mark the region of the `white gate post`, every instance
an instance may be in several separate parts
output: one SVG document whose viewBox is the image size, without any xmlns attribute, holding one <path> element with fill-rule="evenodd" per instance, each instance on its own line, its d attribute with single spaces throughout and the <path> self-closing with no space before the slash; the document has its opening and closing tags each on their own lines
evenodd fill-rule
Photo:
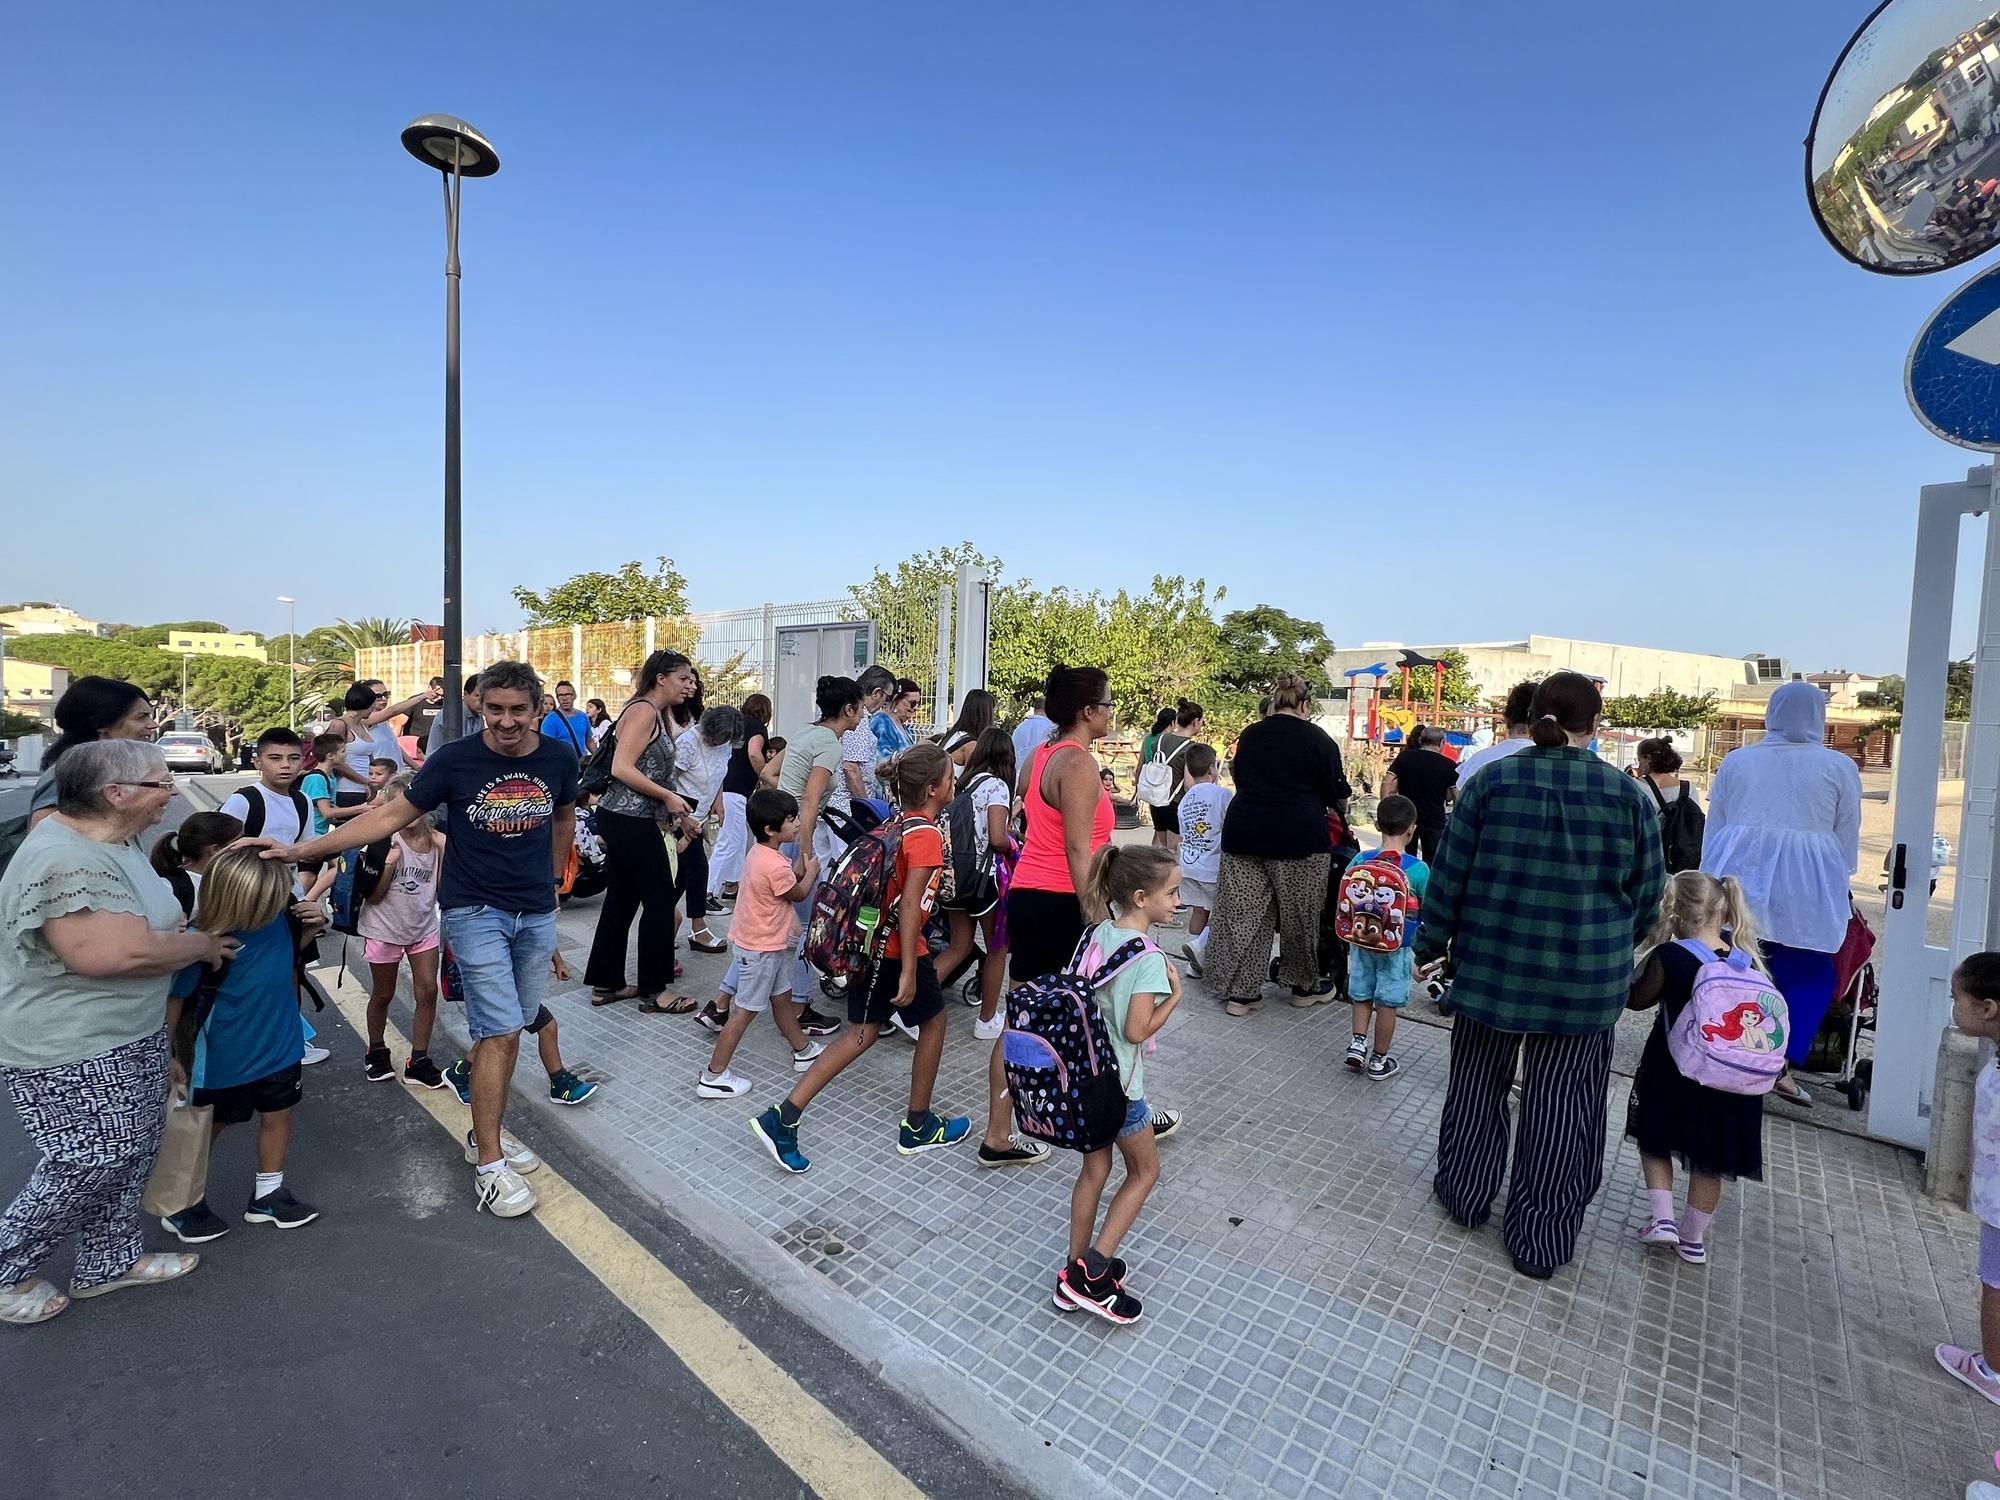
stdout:
<svg viewBox="0 0 2000 1500">
<path fill-rule="evenodd" d="M 957 577 L 954 668 L 954 685 L 959 702 L 971 689 L 986 689 L 989 685 L 990 610 L 991 586 L 983 570 L 969 564 L 961 564 Z"/>
<path fill-rule="evenodd" d="M 936 683 L 934 694 L 934 729 L 941 734 L 952 722 L 955 702 L 951 684 L 954 584 L 947 583 L 940 586 L 937 641 L 935 665 Z"/>
</svg>

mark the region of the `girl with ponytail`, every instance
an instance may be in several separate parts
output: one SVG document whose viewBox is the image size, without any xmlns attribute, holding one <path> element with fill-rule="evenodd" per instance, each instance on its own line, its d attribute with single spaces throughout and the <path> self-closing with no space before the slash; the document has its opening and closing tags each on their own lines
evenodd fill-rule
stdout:
<svg viewBox="0 0 2000 1500">
<path fill-rule="evenodd" d="M 153 869 L 170 885 L 185 914 L 192 917 L 201 878 L 217 854 L 243 836 L 244 825 L 234 817 L 217 811 L 191 814 L 178 828 L 163 835 L 154 845 L 150 856 Z"/>
<path fill-rule="evenodd" d="M 1634 1082 L 1626 1134 L 1638 1144 L 1650 1208 L 1639 1238 L 1645 1244 L 1672 1245 L 1682 1260 L 1698 1265 L 1707 1263 L 1706 1233 L 1718 1206 L 1723 1177 L 1760 1179 L 1763 1095 L 1725 1093 L 1690 1081 L 1677 1067 L 1668 1044 L 1668 1032 L 1690 999 L 1703 960 L 1683 944 L 1690 940 L 1721 959 L 1736 951 L 1762 971 L 1756 927 L 1739 882 L 1688 870 L 1667 880 L 1658 917 L 1633 984 L 1630 1008 L 1659 1007 Z M 1687 1209 L 1676 1219 L 1673 1194 L 1675 1157 L 1688 1167 Z"/>
</svg>

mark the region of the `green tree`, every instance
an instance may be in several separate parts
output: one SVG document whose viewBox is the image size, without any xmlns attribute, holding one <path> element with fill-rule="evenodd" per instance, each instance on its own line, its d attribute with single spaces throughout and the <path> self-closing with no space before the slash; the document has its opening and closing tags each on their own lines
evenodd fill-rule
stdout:
<svg viewBox="0 0 2000 1500">
<path fill-rule="evenodd" d="M 1326 686 L 1325 661 L 1334 649 L 1320 622 L 1300 619 L 1275 606 L 1261 604 L 1224 614 L 1219 624 L 1219 642 L 1223 657 L 1218 680 L 1228 688 L 1255 698 L 1267 689 L 1276 676 L 1289 671 L 1303 676 L 1317 688 Z"/>
<path fill-rule="evenodd" d="M 68 667 L 73 676 L 98 675 L 126 681 L 143 690 L 163 712 L 180 709 L 182 656 L 156 648 L 91 637 L 46 635 L 9 639 L 10 654 L 21 659 Z M 194 657 L 188 660 L 188 709 L 218 716 L 232 736 L 287 722 L 288 672 L 284 667 L 219 657 Z M 302 719 L 312 701 L 302 689 L 299 700 Z"/>
<path fill-rule="evenodd" d="M 1002 563 L 979 552 L 969 541 L 920 553 L 895 565 L 893 572 L 877 568 L 866 582 L 849 587 L 855 613 L 876 624 L 876 660 L 896 674 L 922 680 L 930 675 L 936 659 L 938 606 L 943 590 L 955 583 L 959 567 L 968 564 L 983 570 L 991 582 L 999 581 Z"/>
<path fill-rule="evenodd" d="M 227 633 L 227 626 L 212 620 L 191 620 L 125 628 L 114 634 L 112 638 L 129 645 L 156 647 L 165 645 L 171 633 L 179 632 Z"/>
<path fill-rule="evenodd" d="M 1604 720 L 1611 726 L 1629 729 L 1692 729 L 1711 723 L 1717 715 L 1717 695 L 1713 690 L 1691 695 L 1664 688 L 1649 694 L 1614 697 L 1604 700 Z"/>
<path fill-rule="evenodd" d="M 614 573 L 595 571 L 576 574 L 544 593 L 516 585 L 511 594 L 527 615 L 530 627 L 587 624 L 665 616 L 680 616 L 688 613 L 687 580 L 669 557 L 659 556 L 655 571 L 648 575 L 637 560 L 625 563 Z"/>
<path fill-rule="evenodd" d="M 1102 650 L 1100 662 L 1110 678 L 1110 691 L 1125 727 L 1150 725 L 1154 711 L 1183 699 L 1198 700 L 1217 683 L 1225 658 L 1205 579 L 1155 575 L 1149 592 L 1133 596 L 1123 589 L 1103 603 Z M 1216 590 L 1215 602 L 1224 598 L 1224 590 Z"/>
<path fill-rule="evenodd" d="M 44 721 L 35 717 L 0 708 L 0 738 L 11 739 L 47 731 L 49 727 Z"/>
<path fill-rule="evenodd" d="M 988 675 L 1003 718 L 1020 718 L 1033 695 L 1040 692 L 1050 669 L 1056 664 L 1094 665 L 1101 657 L 1105 612 L 1100 596 L 1057 587 L 1041 591 L 1025 580 L 994 589 L 992 597 Z"/>
</svg>

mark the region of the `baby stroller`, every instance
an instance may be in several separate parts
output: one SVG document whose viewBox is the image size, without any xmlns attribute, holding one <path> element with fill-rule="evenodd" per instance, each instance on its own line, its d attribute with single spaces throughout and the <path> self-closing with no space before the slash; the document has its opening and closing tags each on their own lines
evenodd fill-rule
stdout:
<svg viewBox="0 0 2000 1500">
<path fill-rule="evenodd" d="M 1329 810 L 1326 815 L 1331 852 L 1326 900 L 1321 911 L 1318 935 L 1318 971 L 1321 982 L 1333 981 L 1335 999 L 1342 1002 L 1349 1001 L 1347 946 L 1336 934 L 1339 886 L 1348 864 L 1363 847 L 1340 812 Z M 1282 958 L 1273 958 L 1270 970 L 1271 983 L 1278 984 Z"/>
<path fill-rule="evenodd" d="M 1877 937 L 1851 902 L 1849 924 L 1842 947 L 1835 955 L 1835 998 L 1807 1056 L 1806 1071 L 1837 1074 L 1832 1087 L 1846 1098 L 1851 1111 L 1864 1109 L 1872 1084 L 1872 1059 L 1860 1059 L 1858 1045 L 1861 1032 L 1875 1030 L 1878 995 L 1877 979 L 1871 957 Z"/>
<path fill-rule="evenodd" d="M 563 904 L 579 899 L 585 899 L 601 894 L 608 884 L 608 867 L 600 835 L 596 832 L 594 810 L 579 807 L 575 816 L 573 844 L 566 866 L 564 879 L 558 888 L 558 900 Z"/>
</svg>

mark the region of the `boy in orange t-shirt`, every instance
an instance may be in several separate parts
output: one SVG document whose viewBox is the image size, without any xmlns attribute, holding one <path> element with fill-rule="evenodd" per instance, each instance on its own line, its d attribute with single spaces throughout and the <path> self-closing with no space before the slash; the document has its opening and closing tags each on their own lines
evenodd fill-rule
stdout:
<svg viewBox="0 0 2000 1500">
<path fill-rule="evenodd" d="M 811 1100 L 875 1043 L 892 1012 L 917 1031 L 908 1109 L 899 1126 L 898 1153 L 911 1156 L 958 1143 L 970 1132 L 965 1116 L 943 1117 L 930 1111 L 931 1096 L 942 1053 L 947 1019 L 939 980 L 923 932 L 935 905 L 943 864 L 943 839 L 936 822 L 952 792 L 954 768 L 936 743 L 922 741 L 897 757 L 893 774 L 904 826 L 895 866 L 883 904 L 884 919 L 895 918 L 867 987 L 850 986 L 848 1028 L 822 1054 L 785 1100 L 751 1121 L 753 1131 L 781 1168 L 799 1174 L 810 1165 L 797 1146 L 797 1126 Z"/>
</svg>

